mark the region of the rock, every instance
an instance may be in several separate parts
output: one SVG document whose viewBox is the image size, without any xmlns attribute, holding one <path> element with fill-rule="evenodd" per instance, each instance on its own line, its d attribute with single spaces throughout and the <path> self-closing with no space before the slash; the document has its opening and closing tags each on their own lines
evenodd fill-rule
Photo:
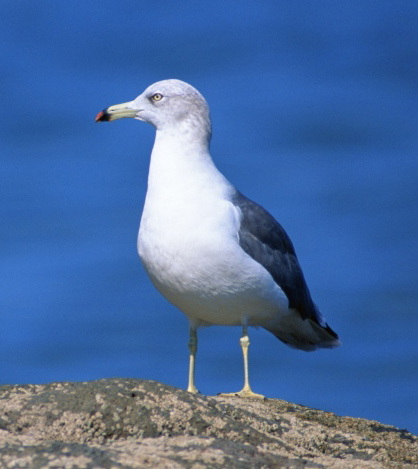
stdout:
<svg viewBox="0 0 418 469">
<path fill-rule="evenodd" d="M 418 467 L 418 438 L 403 430 L 364 419 L 343 417 L 275 399 L 257 400 L 227 397 L 195 395 L 157 382 L 129 379 L 106 379 L 87 383 L 55 383 L 43 385 L 0 386 L 0 468 L 194 468 L 269 468 L 290 467 L 294 468 L 345 467 Z"/>
</svg>

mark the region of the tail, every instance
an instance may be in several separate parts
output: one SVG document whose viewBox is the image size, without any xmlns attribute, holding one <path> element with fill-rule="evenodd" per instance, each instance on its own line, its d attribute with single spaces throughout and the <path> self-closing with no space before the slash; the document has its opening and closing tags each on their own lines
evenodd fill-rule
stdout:
<svg viewBox="0 0 418 469">
<path fill-rule="evenodd" d="M 263 325 L 263 327 L 274 335 L 280 340 L 290 347 L 306 351 L 313 351 L 319 348 L 334 348 L 340 346 L 341 342 L 338 336 L 324 320 L 321 324 L 314 319 L 307 318 L 303 319 L 296 312 L 276 324 Z"/>
</svg>

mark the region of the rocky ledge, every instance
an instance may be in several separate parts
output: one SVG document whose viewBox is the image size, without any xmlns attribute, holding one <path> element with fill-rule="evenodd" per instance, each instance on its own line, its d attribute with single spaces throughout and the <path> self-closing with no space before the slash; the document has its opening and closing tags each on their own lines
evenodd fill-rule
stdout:
<svg viewBox="0 0 418 469">
<path fill-rule="evenodd" d="M 0 386 L 0 467 L 9 468 L 171 468 L 229 468 L 330 467 L 336 468 L 371 467 L 418 467 L 418 438 L 404 430 L 363 419 L 343 417 L 275 399 L 257 400 L 227 397 L 195 395 L 157 382 L 129 379 L 108 379 L 93 382 L 79 383 L 55 383 L 43 385 Z"/>
</svg>

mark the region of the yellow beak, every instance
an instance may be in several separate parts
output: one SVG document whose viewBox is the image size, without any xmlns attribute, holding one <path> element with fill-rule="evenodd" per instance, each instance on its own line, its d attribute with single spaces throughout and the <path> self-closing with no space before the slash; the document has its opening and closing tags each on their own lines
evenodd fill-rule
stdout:
<svg viewBox="0 0 418 469">
<path fill-rule="evenodd" d="M 133 118 L 137 115 L 137 110 L 131 108 L 131 102 L 123 103 L 111 106 L 98 113 L 95 119 L 96 122 L 111 121 L 122 118 Z"/>
</svg>

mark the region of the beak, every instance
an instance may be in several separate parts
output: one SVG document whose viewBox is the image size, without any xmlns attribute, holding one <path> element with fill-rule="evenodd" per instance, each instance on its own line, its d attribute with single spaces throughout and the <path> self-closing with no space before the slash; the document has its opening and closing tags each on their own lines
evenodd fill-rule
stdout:
<svg viewBox="0 0 418 469">
<path fill-rule="evenodd" d="M 111 106 L 98 113 L 95 119 L 96 122 L 108 121 L 112 121 L 117 119 L 130 117 L 131 118 L 136 117 L 138 110 L 132 109 L 131 106 L 131 101 Z"/>
</svg>

